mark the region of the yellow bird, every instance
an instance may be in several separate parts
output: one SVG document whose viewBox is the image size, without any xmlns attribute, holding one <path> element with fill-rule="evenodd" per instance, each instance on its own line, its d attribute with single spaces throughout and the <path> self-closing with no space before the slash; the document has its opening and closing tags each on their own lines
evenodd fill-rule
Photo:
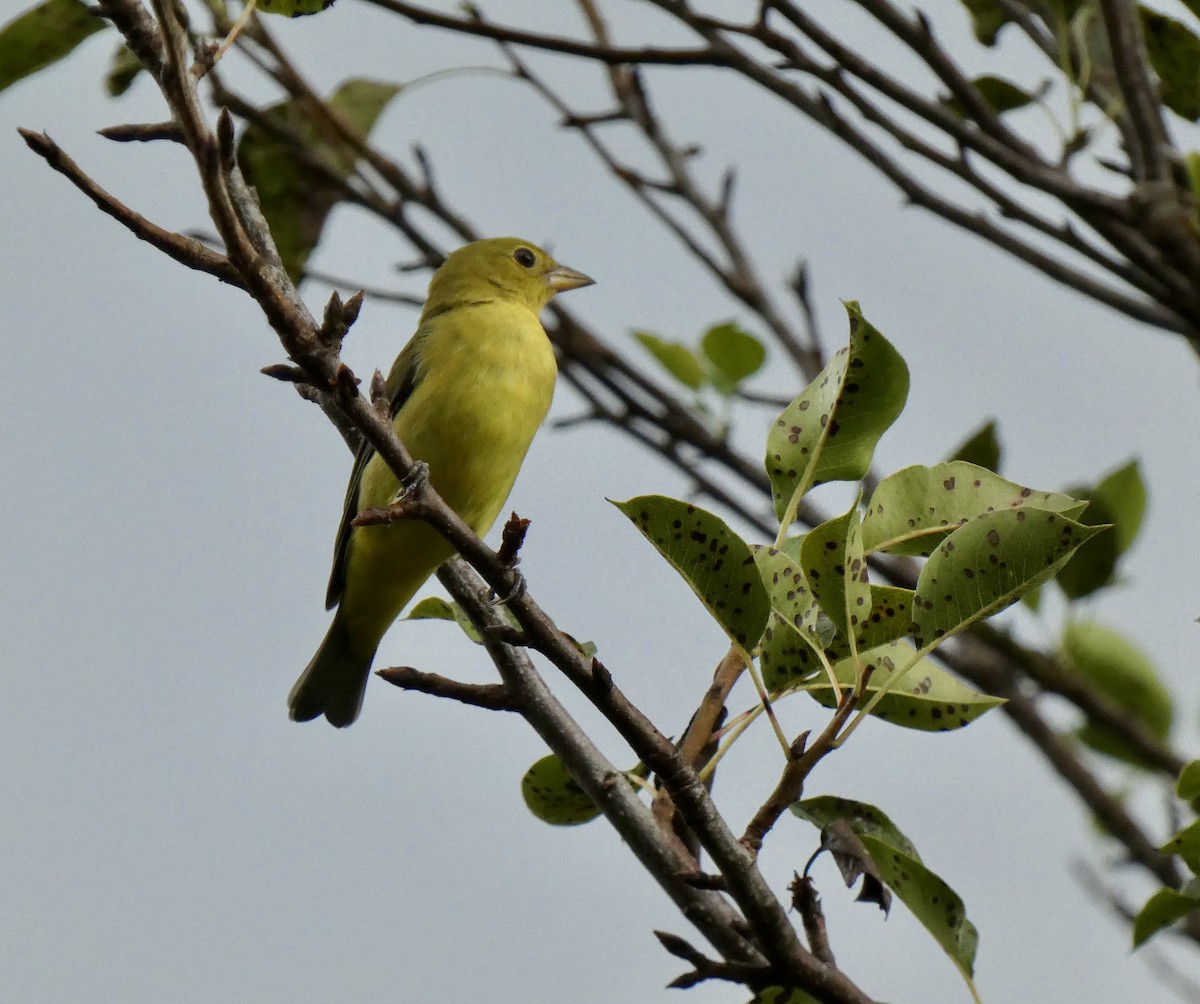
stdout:
<svg viewBox="0 0 1200 1004">
<path fill-rule="evenodd" d="M 486 534 L 503 508 L 532 439 L 549 409 L 557 371 L 553 352 L 538 315 L 554 294 L 594 283 L 587 275 L 561 265 L 536 245 L 512 237 L 473 242 L 453 252 L 433 275 L 416 332 L 394 362 L 387 381 L 396 433 L 414 459 L 427 463 L 433 488 L 479 536 Z M 386 525 L 351 527 L 351 520 L 361 511 L 391 504 L 399 489 L 399 481 L 365 442 L 356 455 L 346 497 L 327 596 L 327 608 L 338 608 L 324 641 L 290 692 L 290 718 L 303 722 L 323 715 L 338 728 L 351 724 L 359 714 L 373 659 L 380 639 L 423 583 L 454 551 L 431 527 L 417 520 L 402 520 Z"/>
</svg>

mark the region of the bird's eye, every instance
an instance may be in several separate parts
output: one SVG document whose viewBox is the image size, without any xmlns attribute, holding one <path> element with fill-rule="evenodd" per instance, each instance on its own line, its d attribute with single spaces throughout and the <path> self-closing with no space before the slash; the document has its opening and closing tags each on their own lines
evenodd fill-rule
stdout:
<svg viewBox="0 0 1200 1004">
<path fill-rule="evenodd" d="M 525 269 L 530 269 L 536 264 L 536 256 L 529 248 L 521 247 L 514 252 L 513 256 L 516 262 Z"/>
</svg>

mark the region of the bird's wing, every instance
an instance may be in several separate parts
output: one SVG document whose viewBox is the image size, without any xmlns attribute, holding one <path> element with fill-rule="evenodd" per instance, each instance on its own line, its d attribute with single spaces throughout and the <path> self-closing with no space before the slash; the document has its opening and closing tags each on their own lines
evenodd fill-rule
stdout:
<svg viewBox="0 0 1200 1004">
<path fill-rule="evenodd" d="M 353 528 L 351 522 L 359 513 L 358 495 L 363 474 L 367 465 L 376 451 L 365 439 L 356 452 L 344 503 L 343 512 L 336 539 L 333 564 L 327 590 L 326 608 L 331 609 L 339 603 L 345 587 L 345 572 L 349 540 Z M 395 418 L 423 376 L 418 363 L 423 330 L 419 330 L 396 358 L 389 373 L 386 384 L 391 406 L 391 418 Z"/>
</svg>

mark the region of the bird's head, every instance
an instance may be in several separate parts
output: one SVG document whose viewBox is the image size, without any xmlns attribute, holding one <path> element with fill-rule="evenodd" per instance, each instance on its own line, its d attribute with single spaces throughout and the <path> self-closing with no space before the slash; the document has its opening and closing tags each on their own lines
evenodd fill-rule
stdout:
<svg viewBox="0 0 1200 1004">
<path fill-rule="evenodd" d="M 500 297 L 523 303 L 536 313 L 557 293 L 593 284 L 594 280 L 580 272 L 560 264 L 535 244 L 521 239 L 504 237 L 481 240 L 466 245 L 451 253 L 431 279 L 428 304 L 448 304 Z"/>
</svg>

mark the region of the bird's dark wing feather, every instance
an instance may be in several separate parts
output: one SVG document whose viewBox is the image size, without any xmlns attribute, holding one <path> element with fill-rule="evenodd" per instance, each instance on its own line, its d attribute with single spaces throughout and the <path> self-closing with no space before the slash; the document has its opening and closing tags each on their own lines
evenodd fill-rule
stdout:
<svg viewBox="0 0 1200 1004">
<path fill-rule="evenodd" d="M 336 538 L 333 564 L 327 590 L 326 603 L 327 609 L 331 609 L 339 603 L 344 591 L 348 545 L 353 528 L 350 523 L 359 513 L 359 489 L 365 468 L 376 451 L 365 440 L 356 452 L 345 499 L 342 517 Z M 418 363 L 422 333 L 419 329 L 394 362 L 386 382 L 391 404 L 391 415 L 393 419 L 409 398 L 422 377 Z"/>
</svg>

